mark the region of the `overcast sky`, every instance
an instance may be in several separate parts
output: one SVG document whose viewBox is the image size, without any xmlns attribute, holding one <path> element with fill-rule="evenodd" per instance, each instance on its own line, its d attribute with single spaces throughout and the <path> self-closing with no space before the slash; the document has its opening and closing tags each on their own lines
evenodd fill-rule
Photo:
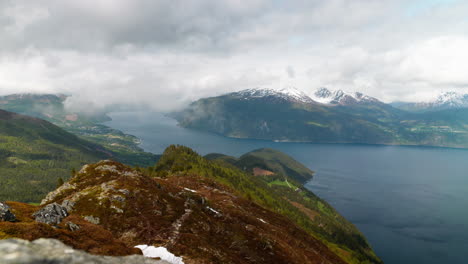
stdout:
<svg viewBox="0 0 468 264">
<path fill-rule="evenodd" d="M 135 103 L 150 104 L 156 109 L 171 110 L 198 98 L 254 87 L 280 88 L 291 85 L 310 94 L 319 87 L 363 92 L 387 102 L 397 100 L 427 100 L 441 91 L 468 89 L 468 1 L 446 0 L 270 0 L 29 0 L 0 0 L 0 94 L 27 92 L 58 92 L 73 95 L 73 102 L 91 101 L 98 107 L 114 103 Z"/>
</svg>

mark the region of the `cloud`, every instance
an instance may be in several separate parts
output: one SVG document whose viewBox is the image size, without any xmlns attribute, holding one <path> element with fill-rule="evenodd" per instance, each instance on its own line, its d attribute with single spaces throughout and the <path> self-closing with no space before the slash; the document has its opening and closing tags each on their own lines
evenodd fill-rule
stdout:
<svg viewBox="0 0 468 264">
<path fill-rule="evenodd" d="M 295 86 L 309 93 L 322 86 L 366 93 L 386 101 L 428 98 L 443 90 L 468 88 L 468 75 L 464 74 L 468 60 L 466 31 L 468 4 L 461 1 L 425 6 L 419 0 L 417 13 L 408 1 L 336 0 L 323 1 L 315 0 L 282 1 L 266 0 L 171 0 L 44 0 L 40 1 L 6 0 L 0 2 L 0 94 L 20 92 L 59 92 L 72 95 L 68 105 L 76 107 L 87 101 L 86 108 L 104 108 L 112 104 L 144 104 L 159 110 L 172 110 L 199 98 L 247 88 L 263 86 L 274 87 Z"/>
<path fill-rule="evenodd" d="M 295 71 L 293 67 L 289 65 L 289 66 L 286 67 L 286 72 L 289 78 L 293 79 L 294 77 L 295 79 Z"/>
</svg>

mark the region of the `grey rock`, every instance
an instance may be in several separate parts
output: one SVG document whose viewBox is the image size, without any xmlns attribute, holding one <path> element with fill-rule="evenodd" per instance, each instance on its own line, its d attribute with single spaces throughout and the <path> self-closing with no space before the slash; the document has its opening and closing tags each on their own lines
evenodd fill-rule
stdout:
<svg viewBox="0 0 468 264">
<path fill-rule="evenodd" d="M 74 231 L 72 232 L 80 230 L 80 226 L 72 222 L 67 222 L 66 225 L 70 231 Z"/>
<path fill-rule="evenodd" d="M 92 255 L 82 251 L 73 249 L 65 245 L 60 241 L 52 239 L 39 239 L 32 242 L 18 239 L 10 239 L 6 240 L 0 240 L 0 263 L 5 264 L 117 264 L 115 263 L 122 264 L 171 264 L 161 260 L 156 260 L 137 255 L 122 257 L 98 256 Z"/>
<path fill-rule="evenodd" d="M 65 208 L 67 210 L 67 214 L 68 213 L 72 212 L 75 205 L 75 202 L 69 200 L 65 200 L 63 201 L 61 206 Z"/>
<path fill-rule="evenodd" d="M 9 206 L 5 204 L 0 202 L 0 221 L 4 221 L 15 222 L 16 220 L 15 214 L 11 213 L 10 208 Z"/>
<path fill-rule="evenodd" d="M 100 219 L 99 217 L 89 216 L 85 216 L 84 219 L 89 222 L 93 224 L 97 224 L 96 225 L 100 224 Z"/>
<path fill-rule="evenodd" d="M 56 203 L 53 203 L 46 206 L 33 214 L 33 217 L 35 217 L 35 221 L 38 222 L 47 224 L 52 225 L 58 225 L 64 218 L 68 216 L 68 213 L 66 209 L 60 205 Z"/>
</svg>

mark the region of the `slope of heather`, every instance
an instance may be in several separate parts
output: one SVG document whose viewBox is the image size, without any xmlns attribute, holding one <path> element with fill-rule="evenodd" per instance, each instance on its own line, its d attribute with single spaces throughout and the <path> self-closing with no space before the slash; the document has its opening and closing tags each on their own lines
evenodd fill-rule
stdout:
<svg viewBox="0 0 468 264">
<path fill-rule="evenodd" d="M 175 167 L 165 169 L 161 167 L 151 173 L 165 177 L 151 177 L 118 163 L 110 161 L 103 161 L 96 164 L 86 166 L 69 181 L 45 198 L 42 204 L 49 204 L 53 202 L 62 203 L 65 199 L 72 203 L 71 217 L 91 219 L 99 227 L 108 231 L 117 239 L 124 242 L 128 248 L 141 244 L 163 246 L 176 255 L 182 257 L 185 263 L 345 263 L 322 242 L 308 234 L 285 217 L 262 207 L 251 201 L 242 197 L 238 192 L 211 178 L 187 171 L 174 171 Z M 185 165 L 196 167 L 195 163 L 185 163 Z M 177 154 L 186 150 L 176 149 Z M 168 163 L 168 158 L 162 158 Z"/>
</svg>

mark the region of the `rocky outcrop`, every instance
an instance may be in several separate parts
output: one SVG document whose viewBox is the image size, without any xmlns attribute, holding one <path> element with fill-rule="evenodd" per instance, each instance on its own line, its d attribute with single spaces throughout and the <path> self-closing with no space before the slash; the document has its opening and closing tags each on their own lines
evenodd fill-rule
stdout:
<svg viewBox="0 0 468 264">
<path fill-rule="evenodd" d="M 46 206 L 33 214 L 34 218 L 35 216 L 35 221 L 51 225 L 56 225 L 60 224 L 63 219 L 68 216 L 68 213 L 66 209 L 60 205 L 56 203 L 53 203 Z"/>
<path fill-rule="evenodd" d="M 14 214 L 12 212 L 11 214 L 10 208 L 9 206 L 5 204 L 0 202 L 0 221 L 5 221 L 12 222 L 16 221 L 16 218 Z"/>
<path fill-rule="evenodd" d="M 122 264 L 132 264 L 136 263 L 147 264 L 169 264 L 168 262 L 159 260 L 154 260 L 137 255 L 122 257 L 98 256 L 89 254 L 79 250 L 75 250 L 59 241 L 52 239 L 39 239 L 32 242 L 16 239 L 10 239 L 6 240 L 0 241 L 0 263 L 5 264 L 31 264 L 42 263 L 65 264 L 113 264 L 117 263 Z"/>
</svg>

